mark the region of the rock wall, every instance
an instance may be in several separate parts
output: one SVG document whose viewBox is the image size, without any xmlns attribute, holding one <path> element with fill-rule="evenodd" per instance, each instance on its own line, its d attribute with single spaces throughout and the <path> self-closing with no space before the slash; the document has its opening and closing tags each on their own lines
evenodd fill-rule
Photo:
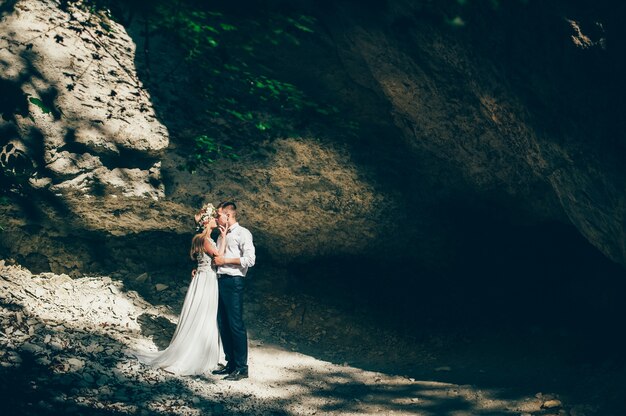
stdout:
<svg viewBox="0 0 626 416">
<path fill-rule="evenodd" d="M 488 11 L 467 9 L 469 22 L 464 30 L 444 23 L 440 6 L 398 0 L 364 7 L 352 2 L 322 3 L 319 9 L 304 0 L 296 5 L 317 18 L 312 36 L 300 46 L 270 48 L 260 62 L 284 79 L 300 86 L 314 97 L 339 104 L 347 119 L 357 120 L 362 127 L 356 138 L 317 133 L 313 128 L 296 137 L 247 138 L 237 161 L 222 159 L 191 174 L 181 169 L 189 150 L 184 140 L 201 129 L 203 115 L 193 104 L 198 100 L 183 66 L 172 71 L 180 58 L 171 40 L 152 34 L 148 41 L 140 15 L 125 28 L 103 12 L 90 12 L 71 3 L 23 0 L 4 4 L 0 24 L 0 89 L 5 100 L 0 105 L 3 179 L 19 190 L 20 197 L 0 205 L 3 215 L 2 249 L 5 254 L 58 272 L 77 273 L 82 269 L 116 268 L 115 259 L 122 256 L 126 271 L 183 265 L 193 210 L 204 202 L 235 199 L 241 207 L 242 222 L 252 229 L 264 261 L 285 264 L 345 258 L 417 264 L 444 271 L 467 251 L 465 245 L 485 244 L 485 251 L 502 244 L 485 236 L 485 227 L 536 225 L 547 221 L 571 224 L 609 259 L 625 265 L 623 166 L 617 153 L 622 143 L 609 137 L 618 132 L 618 122 L 605 115 L 606 129 L 599 132 L 597 122 L 577 123 L 570 106 L 556 109 L 569 84 L 550 84 L 559 69 L 570 78 L 613 62 L 612 38 L 584 40 L 589 21 L 534 4 Z M 588 93 L 599 86 L 586 79 L 573 97 L 588 96 L 596 108 L 603 95 Z M 524 35 L 522 23 L 537 20 L 545 37 Z M 533 62 L 527 74 L 520 64 L 526 60 Z M 559 59 L 547 53 L 564 47 Z M 152 264 L 141 259 L 158 252 Z M 528 43 L 512 41 L 521 35 Z M 134 254 L 125 256 L 126 245 Z"/>
<path fill-rule="evenodd" d="M 389 117 L 409 147 L 424 161 L 430 160 L 454 170 L 455 178 L 435 180 L 449 191 L 468 191 L 482 199 L 504 203 L 515 200 L 522 210 L 512 209 L 513 217 L 526 207 L 538 221 L 547 218 L 573 224 L 585 238 L 615 262 L 626 264 L 624 225 L 624 180 L 622 118 L 616 108 L 623 108 L 624 84 L 617 68 L 624 68 L 623 30 L 613 17 L 617 11 L 604 2 L 592 11 L 581 4 L 531 3 L 482 5 L 468 10 L 458 9 L 467 20 L 460 29 L 440 18 L 444 11 L 426 3 L 390 1 L 375 10 L 363 11 L 351 2 L 341 2 L 327 9 L 322 17 L 341 66 L 348 79 L 377 100 L 380 118 Z M 531 32 L 530 24 L 538 25 Z"/>
<path fill-rule="evenodd" d="M 123 196 L 145 196 L 157 199 L 164 194 L 160 178 L 160 157 L 168 144 L 168 130 L 156 118 L 150 100 L 136 75 L 133 62 L 135 51 L 134 44 L 123 27 L 100 14 L 92 14 L 77 8 L 60 9 L 56 1 L 16 1 L 11 12 L 5 12 L 0 23 L 2 42 L 0 49 L 0 62 L 2 69 L 0 84 L 3 96 L 2 120 L 0 127 L 4 149 L 15 149 L 30 159 L 35 172 L 28 183 L 32 187 L 62 194 L 65 190 L 76 190 L 86 194 L 108 193 Z M 10 157 L 2 164 L 12 164 Z"/>
</svg>

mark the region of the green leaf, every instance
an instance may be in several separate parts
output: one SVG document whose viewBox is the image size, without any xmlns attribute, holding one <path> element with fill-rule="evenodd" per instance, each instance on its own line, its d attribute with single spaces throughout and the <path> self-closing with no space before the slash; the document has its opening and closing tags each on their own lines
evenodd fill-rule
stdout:
<svg viewBox="0 0 626 416">
<path fill-rule="evenodd" d="M 33 97 L 29 97 L 29 101 L 33 104 L 40 108 L 44 114 L 48 114 L 52 112 L 52 110 L 43 103 L 40 99 Z"/>
<path fill-rule="evenodd" d="M 454 18 L 447 21 L 448 24 L 454 27 L 461 27 L 465 26 L 465 21 L 459 16 L 454 17 Z"/>
<path fill-rule="evenodd" d="M 220 27 L 225 31 L 234 31 L 238 29 L 234 26 L 229 24 L 224 23 L 220 23 Z"/>
<path fill-rule="evenodd" d="M 293 26 L 302 31 L 310 33 L 314 33 L 314 30 L 295 20 L 296 19 L 288 18 L 287 21 L 293 25 Z M 303 17 L 302 15 L 301 18 Z"/>
<path fill-rule="evenodd" d="M 263 122 L 257 122 L 255 126 L 258 130 L 262 131 L 266 131 L 266 130 L 270 129 L 270 126 L 267 124 Z"/>
<path fill-rule="evenodd" d="M 295 23 L 294 26 L 302 31 L 310 33 L 314 33 L 314 31 L 308 27 L 305 26 L 299 23 Z"/>
<path fill-rule="evenodd" d="M 235 110 L 230 109 L 226 109 L 226 113 L 227 112 L 237 118 L 242 121 L 245 121 L 245 119 L 244 115 L 239 112 Z"/>
</svg>

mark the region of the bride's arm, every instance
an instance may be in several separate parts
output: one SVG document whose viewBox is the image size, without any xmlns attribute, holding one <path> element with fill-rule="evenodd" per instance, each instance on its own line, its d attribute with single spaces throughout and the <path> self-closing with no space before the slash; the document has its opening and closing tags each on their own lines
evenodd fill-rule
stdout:
<svg viewBox="0 0 626 416">
<path fill-rule="evenodd" d="M 206 253 L 212 257 L 214 257 L 220 253 L 218 251 L 214 244 L 211 244 L 211 240 L 210 236 L 206 236 L 204 240 L 204 244 L 203 246 Z"/>
<path fill-rule="evenodd" d="M 219 226 L 221 237 L 221 243 L 218 249 L 215 244 L 211 244 L 212 242 L 211 238 L 208 232 L 205 237 L 203 246 L 206 253 L 212 257 L 219 256 L 223 256 L 225 251 L 226 243 L 225 245 L 226 239 L 226 233 L 229 227 L 225 227 Z"/>
<path fill-rule="evenodd" d="M 223 256 L 225 252 L 226 246 L 226 236 L 229 226 L 219 226 L 220 233 L 221 237 L 220 246 L 218 247 L 218 251 L 217 255 L 219 256 Z"/>
</svg>

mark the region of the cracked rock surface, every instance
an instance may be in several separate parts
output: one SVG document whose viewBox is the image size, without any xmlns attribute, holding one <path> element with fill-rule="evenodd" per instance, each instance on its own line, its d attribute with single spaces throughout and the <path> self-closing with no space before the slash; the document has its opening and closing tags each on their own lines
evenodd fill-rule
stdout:
<svg viewBox="0 0 626 416">
<path fill-rule="evenodd" d="M 163 187 L 160 181 L 160 158 L 169 141 L 167 128 L 157 120 L 150 99 L 136 75 L 133 62 L 135 53 L 134 44 L 123 27 L 103 15 L 68 6 L 63 10 L 53 1 L 20 1 L 0 22 L 1 41 L 0 54 L 0 86 L 4 101 L 0 128 L 9 139 L 9 144 L 27 158 L 40 175 L 31 179 L 31 185 L 58 193 L 70 189 L 89 193 L 104 189 L 120 195 L 156 198 L 163 196 Z"/>
</svg>

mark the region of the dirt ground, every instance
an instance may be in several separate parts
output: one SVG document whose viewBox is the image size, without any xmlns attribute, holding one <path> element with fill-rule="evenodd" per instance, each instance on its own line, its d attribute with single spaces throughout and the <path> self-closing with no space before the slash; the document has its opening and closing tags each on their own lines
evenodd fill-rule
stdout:
<svg viewBox="0 0 626 416">
<path fill-rule="evenodd" d="M 609 357 L 601 361 L 603 368 L 573 363 L 545 328 L 513 336 L 498 331 L 472 335 L 460 330 L 411 333 L 384 324 L 384 317 L 376 316 L 370 309 L 303 293 L 295 293 L 279 270 L 271 270 L 273 280 L 256 277 L 247 284 L 246 316 L 250 340 L 250 379 L 230 383 L 214 376 L 180 377 L 139 365 L 128 352 L 136 348 L 164 348 L 171 337 L 188 281 L 181 277 L 176 285 L 156 284 L 148 274 L 123 279 L 119 276 L 86 276 L 76 279 L 50 273 L 34 275 L 26 269 L 0 261 L 0 366 L 0 389 L 5 414 L 81 414 L 114 415 L 120 414 L 225 415 L 346 415 L 369 414 L 427 415 L 595 415 L 622 414 L 606 399 L 618 399 L 623 374 Z"/>
</svg>

